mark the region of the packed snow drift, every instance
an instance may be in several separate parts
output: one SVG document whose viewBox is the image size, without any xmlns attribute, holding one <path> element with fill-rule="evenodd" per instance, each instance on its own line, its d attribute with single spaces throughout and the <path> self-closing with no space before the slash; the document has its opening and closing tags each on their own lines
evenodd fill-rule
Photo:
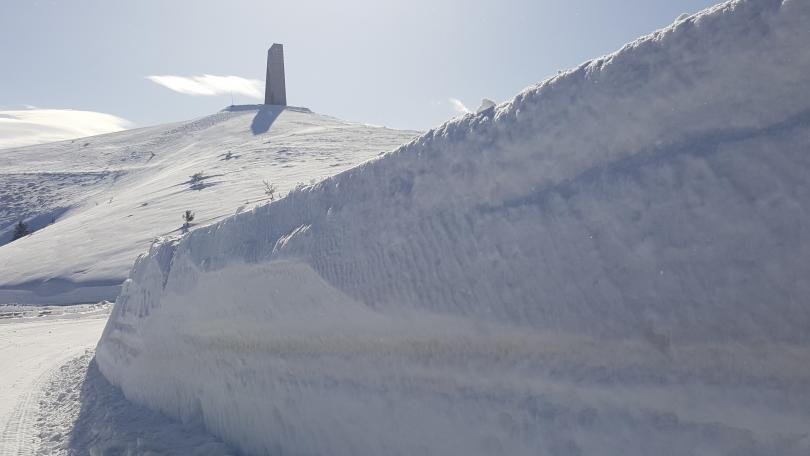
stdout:
<svg viewBox="0 0 810 456">
<path fill-rule="evenodd" d="M 810 2 L 803 0 L 733 1 L 697 14 L 530 88 L 508 102 L 450 122 L 381 157 L 265 205 L 156 245 L 137 261 L 116 304 L 96 353 L 100 371 L 132 400 L 187 421 L 198 422 L 248 454 L 617 455 L 684 454 L 808 454 L 810 446 L 810 108 Z"/>
<path fill-rule="evenodd" d="M 272 197 L 277 199 L 299 184 L 306 184 L 346 169 L 413 138 L 415 133 L 350 123 L 295 107 L 235 106 L 213 115 L 189 122 L 151 127 L 56 143 L 0 151 L 0 303 L 57 304 L 114 300 L 136 257 L 147 250 L 156 237 L 182 234 L 184 210 L 191 210 L 196 217 L 188 229 L 206 225 L 271 199 L 265 180 L 275 191 Z M 15 228 L 21 220 L 34 233 L 13 241 Z"/>
</svg>

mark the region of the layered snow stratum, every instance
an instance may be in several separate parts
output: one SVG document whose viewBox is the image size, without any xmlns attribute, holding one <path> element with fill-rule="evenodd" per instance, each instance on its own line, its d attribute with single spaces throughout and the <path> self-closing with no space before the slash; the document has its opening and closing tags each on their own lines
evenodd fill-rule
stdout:
<svg viewBox="0 0 810 456">
<path fill-rule="evenodd" d="M 214 115 L 188 122 L 144 128 L 75 140 L 0 151 L 0 303 L 57 304 L 114 300 L 136 257 L 147 250 L 156 237 L 181 234 L 182 212 L 190 209 L 197 215 L 191 229 L 210 223 L 269 200 L 263 180 L 276 187 L 275 197 L 280 197 L 299 183 L 305 184 L 335 174 L 392 149 L 414 137 L 416 133 L 347 122 L 294 107 L 234 106 Z M 35 233 L 11 243 L 16 222 L 23 220 Z"/>
<path fill-rule="evenodd" d="M 100 371 L 130 399 L 182 419 L 203 422 L 208 429 L 249 454 L 610 455 L 809 454 L 810 445 L 810 143 L 810 3 L 806 0 L 744 0 L 728 2 L 688 18 L 528 89 L 507 103 L 453 120 L 382 157 L 185 236 L 157 243 L 135 263 L 96 352 Z"/>
</svg>

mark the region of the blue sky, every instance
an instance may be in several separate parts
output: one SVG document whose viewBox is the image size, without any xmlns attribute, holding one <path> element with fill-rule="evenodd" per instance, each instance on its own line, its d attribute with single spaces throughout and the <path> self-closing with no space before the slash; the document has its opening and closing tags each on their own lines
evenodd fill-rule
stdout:
<svg viewBox="0 0 810 456">
<path fill-rule="evenodd" d="M 264 80 L 266 50 L 274 41 L 285 44 L 288 103 L 341 118 L 398 128 L 426 129 L 456 115 L 451 97 L 475 109 L 483 97 L 503 102 L 530 85 L 584 61 L 615 50 L 628 41 L 673 22 L 681 13 L 694 13 L 717 2 L 710 0 L 627 0 L 620 2 L 601 0 L 506 0 L 316 1 L 110 0 L 32 1 L 0 0 L 0 112 L 32 106 L 39 108 L 65 108 L 113 114 L 139 126 L 194 118 L 214 112 L 231 103 L 229 95 L 193 96 L 172 91 L 146 78 L 155 75 L 199 76 L 204 74 Z M 236 104 L 258 103 L 262 101 L 236 94 Z"/>
</svg>

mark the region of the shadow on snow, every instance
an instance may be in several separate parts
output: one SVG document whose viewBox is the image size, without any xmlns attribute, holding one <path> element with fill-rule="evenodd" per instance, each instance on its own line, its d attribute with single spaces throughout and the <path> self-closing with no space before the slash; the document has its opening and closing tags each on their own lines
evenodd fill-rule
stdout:
<svg viewBox="0 0 810 456">
<path fill-rule="evenodd" d="M 70 367 L 77 369 L 83 368 L 89 360 L 85 377 L 80 387 L 79 399 L 81 406 L 78 416 L 69 435 L 68 447 L 70 455 L 167 454 L 221 455 L 238 454 L 233 449 L 205 431 L 200 424 L 185 424 L 159 413 L 133 403 L 126 399 L 120 389 L 110 383 L 100 372 L 95 360 L 88 357 L 82 363 Z"/>
</svg>

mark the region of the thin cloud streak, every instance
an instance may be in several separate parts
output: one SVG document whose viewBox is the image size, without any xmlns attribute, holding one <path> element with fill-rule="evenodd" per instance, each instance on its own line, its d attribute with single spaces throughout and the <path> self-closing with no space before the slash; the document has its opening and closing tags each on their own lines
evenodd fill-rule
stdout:
<svg viewBox="0 0 810 456">
<path fill-rule="evenodd" d="M 79 138 L 129 129 L 134 126 L 131 122 L 110 114 L 88 111 L 82 111 L 66 109 L 27 109 L 21 110 L 0 111 L 0 149 L 38 144 Z"/>
<path fill-rule="evenodd" d="M 462 103 L 459 99 L 453 98 L 449 98 L 449 101 L 455 111 L 460 114 L 465 114 L 473 112 Z"/>
<path fill-rule="evenodd" d="M 232 94 L 238 94 L 257 99 L 263 99 L 264 81 L 244 78 L 237 76 L 218 76 L 205 74 L 200 76 L 154 75 L 145 77 L 162 86 L 179 93 L 195 96 L 210 96 Z"/>
</svg>

